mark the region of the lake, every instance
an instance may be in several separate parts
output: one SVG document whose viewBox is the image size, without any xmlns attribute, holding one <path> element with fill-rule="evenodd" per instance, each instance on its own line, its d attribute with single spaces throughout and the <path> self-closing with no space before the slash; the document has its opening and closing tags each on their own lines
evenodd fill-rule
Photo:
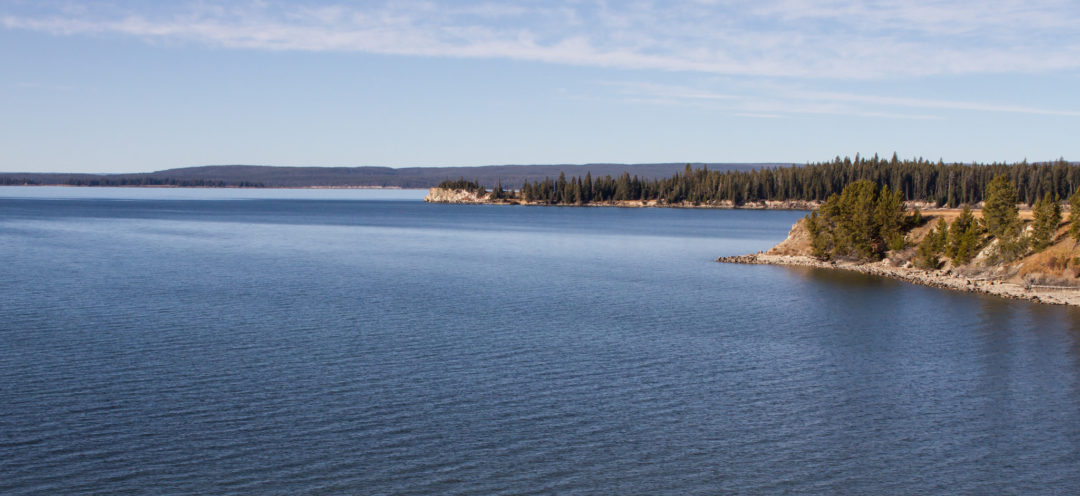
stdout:
<svg viewBox="0 0 1080 496">
<path fill-rule="evenodd" d="M 0 194 L 0 490 L 4 494 L 714 494 L 719 493 L 922 494 L 1063 494 L 1080 488 L 1080 310 L 939 290 L 864 275 L 799 268 L 718 264 L 715 257 L 761 251 L 780 241 L 803 212 L 433 205 L 417 191 L 125 189 L 3 187 Z"/>
</svg>

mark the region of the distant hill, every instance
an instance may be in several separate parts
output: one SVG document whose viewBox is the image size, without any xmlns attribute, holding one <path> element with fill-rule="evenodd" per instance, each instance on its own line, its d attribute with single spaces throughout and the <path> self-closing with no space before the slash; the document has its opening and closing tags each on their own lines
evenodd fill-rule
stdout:
<svg viewBox="0 0 1080 496">
<path fill-rule="evenodd" d="M 400 168 L 376 167 L 291 167 L 236 165 L 220 165 L 178 168 L 146 173 L 116 174 L 50 173 L 0 173 L 0 185 L 147 186 L 220 187 L 371 187 L 430 188 L 447 179 L 463 178 L 476 181 L 490 188 L 499 180 L 506 189 L 519 187 L 525 182 L 541 181 L 548 177 L 555 179 L 561 173 L 571 176 L 584 176 L 587 172 L 597 177 L 609 176 L 616 177 L 624 172 L 646 179 L 666 178 L 684 170 L 686 163 L 665 163 L 661 164 L 503 165 L 472 167 L 422 167 Z M 694 169 L 705 167 L 711 170 L 750 170 L 765 167 L 793 165 L 776 163 L 690 163 Z"/>
</svg>

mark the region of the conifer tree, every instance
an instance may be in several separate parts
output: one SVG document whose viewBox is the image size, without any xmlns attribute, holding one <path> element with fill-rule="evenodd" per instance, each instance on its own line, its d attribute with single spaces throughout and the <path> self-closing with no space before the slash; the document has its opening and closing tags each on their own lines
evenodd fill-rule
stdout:
<svg viewBox="0 0 1080 496">
<path fill-rule="evenodd" d="M 940 264 L 939 251 L 935 249 L 935 240 L 939 237 L 933 227 L 926 237 L 918 244 L 915 261 L 915 265 L 919 268 L 928 270 L 937 268 Z"/>
<path fill-rule="evenodd" d="M 935 227 L 931 232 L 932 236 L 932 246 L 935 253 L 940 254 L 945 253 L 948 243 L 949 229 L 944 217 L 939 217 Z M 927 237 L 931 237 L 929 233 Z"/>
<path fill-rule="evenodd" d="M 1022 235 L 1018 209 L 1016 205 L 1017 201 L 1016 187 L 1014 182 L 1004 175 L 999 175 L 993 179 L 987 188 L 986 202 L 983 211 L 983 217 L 989 233 L 996 238 L 998 245 L 994 256 L 1001 261 L 1008 262 L 1016 259 L 1027 253 L 1031 239 Z"/>
<path fill-rule="evenodd" d="M 906 246 L 901 230 L 903 226 L 903 200 L 899 192 L 892 192 L 886 184 L 881 189 L 875 210 L 875 224 L 879 230 L 878 236 L 885 240 L 888 250 L 901 250 Z"/>
<path fill-rule="evenodd" d="M 587 171 L 582 188 L 583 200 L 586 203 L 593 201 L 593 183 L 591 173 Z"/>
<path fill-rule="evenodd" d="M 1042 250 L 1052 244 L 1058 227 L 1061 221 L 1061 212 L 1060 205 L 1054 200 L 1048 191 L 1041 199 L 1037 201 L 1033 209 L 1034 220 L 1033 224 L 1032 243 L 1032 247 L 1037 251 Z"/>
<path fill-rule="evenodd" d="M 1000 239 L 1004 237 L 1011 237 L 1017 235 L 1019 230 L 1019 213 L 1017 205 L 1016 184 L 1004 175 L 998 175 L 988 184 L 983 215 L 989 234 Z"/>
<path fill-rule="evenodd" d="M 1069 232 L 1070 236 L 1076 241 L 1080 241 L 1080 187 L 1068 198 L 1070 205 L 1070 214 L 1069 219 L 1070 223 Z"/>
<path fill-rule="evenodd" d="M 953 222 L 948 231 L 948 247 L 945 254 L 953 259 L 953 264 L 958 266 L 967 264 L 973 259 L 977 252 L 981 230 L 979 224 L 974 217 L 970 208 L 966 204 L 959 215 Z"/>
<path fill-rule="evenodd" d="M 808 231 L 811 237 L 811 247 L 813 256 L 821 259 L 829 259 L 833 250 L 835 244 L 833 239 L 832 230 L 833 226 L 828 225 L 828 221 L 823 215 L 819 215 L 819 210 L 814 210 L 809 215 L 806 222 Z"/>
</svg>

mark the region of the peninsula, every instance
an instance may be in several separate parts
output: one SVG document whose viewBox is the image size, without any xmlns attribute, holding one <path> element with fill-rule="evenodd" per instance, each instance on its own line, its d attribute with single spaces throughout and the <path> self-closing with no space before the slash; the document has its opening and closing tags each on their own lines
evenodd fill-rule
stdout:
<svg viewBox="0 0 1080 496">
<path fill-rule="evenodd" d="M 787 238 L 768 251 L 747 255 L 720 257 L 718 262 L 796 266 L 846 270 L 893 278 L 927 286 L 988 294 L 1052 304 L 1080 305 L 1080 221 L 1075 216 L 1080 209 L 1080 190 L 1070 197 L 1071 212 L 1068 222 L 1062 222 L 1062 206 L 1048 193 L 1030 209 L 1017 208 L 1015 184 L 1002 175 L 988 185 L 986 202 L 976 205 L 982 208 L 904 210 L 898 195 L 869 182 L 854 183 L 793 226 Z"/>
</svg>

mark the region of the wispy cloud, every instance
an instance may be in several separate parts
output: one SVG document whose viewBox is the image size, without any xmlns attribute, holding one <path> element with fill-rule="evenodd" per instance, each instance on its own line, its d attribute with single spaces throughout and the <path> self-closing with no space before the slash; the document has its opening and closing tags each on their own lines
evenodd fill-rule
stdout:
<svg viewBox="0 0 1080 496">
<path fill-rule="evenodd" d="M 262 1 L 239 3 L 207 1 L 136 9 L 116 4 L 37 4 L 33 7 L 0 7 L 0 26 L 6 29 L 42 32 L 65 36 L 128 36 L 150 41 L 160 40 L 190 42 L 235 49 L 351 52 L 420 56 L 509 59 L 586 66 L 757 76 L 836 78 L 881 78 L 904 75 L 1032 73 L 1080 69 L 1080 7 L 1073 1 L 1050 0 L 1034 4 L 1018 0 L 986 0 L 982 2 L 949 2 L 933 0 L 898 2 L 841 0 L 758 0 L 595 2 L 584 1 L 497 3 L 390 1 L 378 4 L 293 4 Z"/>
<path fill-rule="evenodd" d="M 1000 104 L 981 102 L 910 98 L 829 92 L 793 92 L 792 96 L 808 99 L 814 99 L 823 101 L 844 102 L 894 107 L 973 111 L 978 112 L 1005 113 L 1075 117 L 1080 115 L 1080 111 L 1061 109 L 1050 109 L 1017 105 Z"/>
<path fill-rule="evenodd" d="M 943 111 L 955 111 L 1080 117 L 1080 111 L 974 101 L 901 97 L 831 91 L 810 90 L 779 84 L 727 84 L 726 90 L 721 92 L 708 88 L 709 84 L 694 86 L 664 85 L 646 82 L 627 82 L 605 81 L 598 84 L 615 89 L 615 93 L 625 101 L 644 104 L 688 106 L 727 112 L 738 116 L 773 117 L 798 114 L 837 115 L 899 119 L 939 119 Z"/>
</svg>

